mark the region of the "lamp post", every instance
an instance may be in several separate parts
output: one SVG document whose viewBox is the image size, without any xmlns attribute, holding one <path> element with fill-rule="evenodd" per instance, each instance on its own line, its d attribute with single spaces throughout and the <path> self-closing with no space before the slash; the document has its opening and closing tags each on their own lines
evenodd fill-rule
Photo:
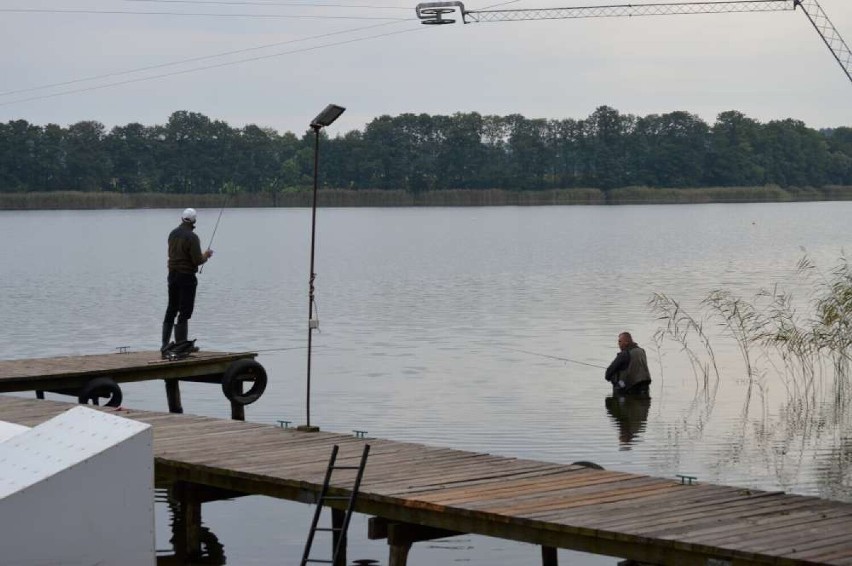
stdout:
<svg viewBox="0 0 852 566">
<path fill-rule="evenodd" d="M 315 290 L 314 283 L 316 275 L 314 271 L 315 255 L 316 218 L 318 185 L 319 147 L 320 130 L 324 127 L 331 125 L 345 110 L 345 108 L 334 104 L 329 104 L 323 111 L 312 120 L 310 127 L 315 133 L 313 192 L 309 281 L 309 310 L 307 356 L 306 397 L 306 424 L 299 426 L 298 430 L 313 432 L 319 431 L 319 427 L 311 426 L 310 413 L 311 369 L 312 337 L 313 331 L 318 328 L 319 322 L 314 316 L 314 308 L 315 304 L 314 295 Z"/>
</svg>

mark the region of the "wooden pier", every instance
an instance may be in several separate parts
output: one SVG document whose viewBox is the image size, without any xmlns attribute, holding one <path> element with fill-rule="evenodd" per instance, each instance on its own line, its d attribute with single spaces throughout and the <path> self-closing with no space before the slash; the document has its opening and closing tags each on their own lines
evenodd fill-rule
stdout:
<svg viewBox="0 0 852 566">
<path fill-rule="evenodd" d="M 124 410 L 118 414 L 153 425 L 156 480 L 160 483 L 175 482 L 187 524 L 184 544 L 192 551 L 200 522 L 201 503 L 219 489 L 229 494 L 258 494 L 308 503 L 316 502 L 333 444 L 340 447 L 339 461 L 357 463 L 366 442 L 372 448 L 355 510 L 372 516 L 369 536 L 388 539 L 390 566 L 403 566 L 413 542 L 463 533 L 473 533 L 541 545 L 541 564 L 555 566 L 557 547 L 619 557 L 646 563 L 678 565 L 805 564 L 852 565 L 852 504 L 773 492 L 699 483 L 690 485 L 679 480 L 520 459 L 422 445 L 323 432 L 310 433 L 268 425 L 187 415 Z M 32 427 L 67 409 L 69 404 L 0 396 L 0 419 Z M 333 495 L 348 496 L 346 473 L 339 474 L 332 486 Z"/>
<path fill-rule="evenodd" d="M 100 399 L 106 399 L 106 406 L 118 407 L 122 401 L 121 383 L 155 380 L 164 380 L 169 409 L 173 413 L 183 413 L 179 387 L 180 381 L 202 382 L 222 385 L 223 392 L 231 403 L 232 418 L 244 421 L 244 406 L 256 401 L 264 392 L 268 380 L 264 369 L 253 359 L 258 355 L 253 352 L 232 353 L 224 352 L 196 352 L 185 358 L 176 360 L 163 359 L 159 351 L 138 351 L 96 355 L 74 356 L 0 361 L 0 393 L 34 391 L 39 399 L 44 399 L 44 391 L 77 397 L 80 403 L 92 402 L 97 405 Z"/>
</svg>

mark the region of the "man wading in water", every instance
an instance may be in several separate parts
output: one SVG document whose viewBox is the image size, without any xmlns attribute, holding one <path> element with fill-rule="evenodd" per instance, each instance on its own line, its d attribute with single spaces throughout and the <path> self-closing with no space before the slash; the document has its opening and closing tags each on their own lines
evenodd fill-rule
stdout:
<svg viewBox="0 0 852 566">
<path fill-rule="evenodd" d="M 161 351 L 165 357 L 165 350 L 169 345 L 173 327 L 175 338 L 175 343 L 179 344 L 188 340 L 188 322 L 193 312 L 196 293 L 198 267 L 206 262 L 213 254 L 212 250 L 201 251 L 200 238 L 193 232 L 197 216 L 194 208 L 186 208 L 181 215 L 181 224 L 170 233 L 168 239 L 168 304 L 163 323 Z M 192 351 L 199 350 L 193 346 Z"/>
<path fill-rule="evenodd" d="M 620 351 L 605 372 L 605 379 L 613 384 L 613 393 L 622 395 L 629 394 L 648 394 L 651 381 L 645 351 L 634 342 L 629 332 L 622 332 L 618 337 L 618 344 Z"/>
</svg>

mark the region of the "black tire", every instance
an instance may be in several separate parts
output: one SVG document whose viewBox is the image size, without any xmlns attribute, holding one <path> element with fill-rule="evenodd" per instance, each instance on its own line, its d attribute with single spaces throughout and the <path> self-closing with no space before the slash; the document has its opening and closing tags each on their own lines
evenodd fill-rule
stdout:
<svg viewBox="0 0 852 566">
<path fill-rule="evenodd" d="M 587 461 L 575 461 L 571 465 L 581 466 L 592 469 L 601 470 L 606 470 L 603 467 L 593 462 Z"/>
<path fill-rule="evenodd" d="M 106 377 L 99 377 L 91 380 L 84 385 L 77 393 L 79 404 L 87 404 L 91 401 L 93 405 L 99 405 L 99 398 L 107 398 L 110 400 L 104 405 L 110 407 L 120 407 L 123 399 L 122 391 L 118 384 L 110 378 Z"/>
<path fill-rule="evenodd" d="M 224 373 L 222 379 L 222 389 L 225 396 L 231 401 L 239 405 L 248 405 L 258 400 L 264 392 L 267 385 L 267 374 L 262 365 L 251 359 L 242 359 L 233 362 Z M 243 382 L 251 382 L 252 384 L 248 391 L 243 391 Z"/>
</svg>

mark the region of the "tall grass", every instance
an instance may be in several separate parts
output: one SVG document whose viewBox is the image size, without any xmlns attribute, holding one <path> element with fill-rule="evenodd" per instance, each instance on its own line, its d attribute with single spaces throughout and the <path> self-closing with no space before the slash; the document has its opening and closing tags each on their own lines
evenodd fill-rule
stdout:
<svg viewBox="0 0 852 566">
<path fill-rule="evenodd" d="M 219 208 L 228 193 L 228 207 L 308 207 L 312 205 L 313 194 L 310 189 L 291 188 L 275 192 L 251 193 L 225 188 L 223 193 L 199 194 L 84 192 L 66 191 L 56 192 L 0 193 L 0 209 L 10 210 L 176 208 L 191 206 L 198 208 Z M 606 203 L 604 192 L 597 189 L 574 189 L 539 191 L 473 190 L 449 190 L 414 193 L 398 190 L 363 190 L 321 189 L 317 194 L 318 205 L 328 207 L 478 206 L 597 205 Z"/>
<path fill-rule="evenodd" d="M 501 189 L 444 190 L 415 193 L 398 190 L 356 190 L 323 188 L 318 193 L 318 205 L 330 207 L 465 206 L 508 206 L 639 204 L 688 204 L 722 202 L 778 202 L 832 200 L 852 200 L 852 186 L 830 186 L 822 188 L 782 188 L 775 186 L 759 187 L 671 188 L 628 187 L 605 191 L 594 188 L 559 189 L 539 191 L 513 191 Z M 0 210 L 176 208 L 191 206 L 199 208 L 219 208 L 225 195 L 229 193 L 228 207 L 310 207 L 312 203 L 312 189 L 301 187 L 292 187 L 270 192 L 249 193 L 227 185 L 220 193 L 200 194 L 88 192 L 69 191 L 14 193 L 0 192 Z"/>
<path fill-rule="evenodd" d="M 801 188 L 794 187 L 782 188 L 776 185 L 740 187 L 667 188 L 629 187 L 614 189 L 607 192 L 607 204 L 692 204 L 715 203 L 816 201 L 829 200 L 852 200 L 852 187 L 833 186 L 822 188 L 805 187 Z"/>
<path fill-rule="evenodd" d="M 663 294 L 654 294 L 649 301 L 650 309 L 662 323 L 657 332 L 657 340 L 661 343 L 663 339 L 676 343 L 686 355 L 697 377 L 701 377 L 705 390 L 711 385 L 711 363 L 715 379 L 719 380 L 720 374 L 713 351 L 708 324 L 719 330 L 722 336 L 733 340 L 744 365 L 744 378 L 747 384 L 746 412 L 755 387 L 762 395 L 770 377 L 783 385 L 788 401 L 810 408 L 822 400 L 823 387 L 829 377 L 833 388 L 830 392 L 833 402 L 847 404 L 850 398 L 849 371 L 852 358 L 852 266 L 844 255 L 840 257 L 835 267 L 826 273 L 821 270 L 805 255 L 797 264 L 796 274 L 810 292 L 803 304 L 796 302 L 791 294 L 778 288 L 762 289 L 748 300 L 723 289 L 712 290 L 700 303 L 696 314 L 687 313 L 677 301 Z"/>
</svg>

